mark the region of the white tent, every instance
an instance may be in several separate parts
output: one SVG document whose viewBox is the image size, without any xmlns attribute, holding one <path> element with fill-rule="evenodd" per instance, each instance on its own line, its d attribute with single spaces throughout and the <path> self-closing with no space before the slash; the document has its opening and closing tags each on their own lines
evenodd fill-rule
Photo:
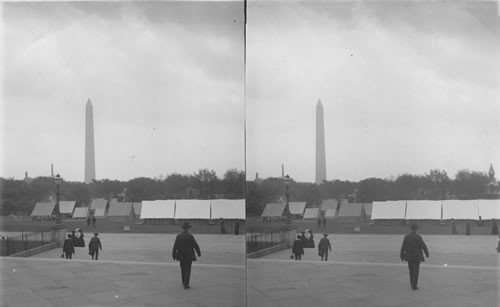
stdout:
<svg viewBox="0 0 500 307">
<path fill-rule="evenodd" d="M 108 201 L 105 199 L 93 199 L 91 203 L 90 209 L 92 210 L 101 209 L 106 209 L 107 207 Z"/>
<path fill-rule="evenodd" d="M 271 203 L 267 204 L 261 216 L 264 217 L 279 217 L 283 216 L 284 211 L 286 206 L 286 204 L 282 203 Z"/>
<path fill-rule="evenodd" d="M 409 200 L 405 202 L 407 207 L 406 212 L 406 219 L 411 220 L 441 220 L 441 201 L 425 200 Z"/>
<path fill-rule="evenodd" d="M 227 219 L 245 219 L 245 199 L 215 199 L 211 201 L 211 219 L 218 219 L 222 218 Z"/>
<path fill-rule="evenodd" d="M 50 216 L 52 215 L 56 205 L 54 202 L 37 202 L 31 214 L 31 216 Z"/>
<path fill-rule="evenodd" d="M 157 200 L 153 201 L 142 201 L 141 211 L 140 215 L 140 219 L 173 219 L 175 212 L 175 200 Z"/>
<path fill-rule="evenodd" d="M 67 214 L 72 215 L 73 213 L 76 202 L 77 201 L 60 201 L 59 204 L 59 209 L 61 214 Z"/>
<path fill-rule="evenodd" d="M 175 219 L 210 219 L 210 200 L 185 199 L 180 200 L 175 200 L 176 206 Z"/>
<path fill-rule="evenodd" d="M 306 208 L 305 212 L 304 213 L 303 219 L 314 219 L 318 218 L 319 214 L 319 208 Z"/>
<path fill-rule="evenodd" d="M 89 208 L 87 207 L 77 207 L 76 209 L 75 207 L 73 214 L 73 218 L 87 218 L 89 212 Z"/>
<path fill-rule="evenodd" d="M 453 219 L 462 220 L 479 220 L 478 207 L 478 200 L 443 200 L 442 204 L 443 212 L 442 216 L 443 220 Z"/>
<path fill-rule="evenodd" d="M 142 207 L 142 203 L 140 202 L 134 202 L 133 205 L 134 212 L 136 216 L 140 216 L 141 215 Z"/>
<path fill-rule="evenodd" d="M 97 218 L 101 218 L 105 217 L 106 213 L 106 209 L 104 208 L 96 208 L 94 212 L 94 216 Z"/>
<path fill-rule="evenodd" d="M 326 199 L 328 200 L 323 200 L 321 206 L 320 205 L 321 211 L 326 211 L 329 209 L 337 209 L 339 202 L 335 199 Z"/>
<path fill-rule="evenodd" d="M 500 219 L 500 200 L 496 199 L 490 199 L 486 200 L 479 200 L 478 205 L 478 214 L 481 218 L 483 220 L 496 219 Z"/>
<path fill-rule="evenodd" d="M 325 218 L 332 218 L 336 217 L 336 209 L 327 209 L 325 212 Z"/>
<path fill-rule="evenodd" d="M 395 201 L 377 202 L 373 202 L 371 220 L 379 219 L 405 219 L 406 205 L 406 201 Z"/>
<path fill-rule="evenodd" d="M 306 202 L 289 202 L 289 208 L 290 214 L 295 215 L 303 215 L 305 210 Z"/>
</svg>

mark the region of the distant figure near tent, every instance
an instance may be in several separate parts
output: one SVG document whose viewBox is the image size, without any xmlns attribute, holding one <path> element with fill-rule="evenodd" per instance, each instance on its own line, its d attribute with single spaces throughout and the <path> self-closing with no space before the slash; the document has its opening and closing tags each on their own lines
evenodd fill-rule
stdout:
<svg viewBox="0 0 500 307">
<path fill-rule="evenodd" d="M 495 220 L 496 219 L 492 219 L 493 224 L 492 225 L 492 231 L 491 233 L 495 235 L 498 235 L 499 233 L 497 224 Z"/>
<path fill-rule="evenodd" d="M 92 216 L 92 223 L 94 228 L 95 228 L 96 220 L 95 216 Z"/>
<path fill-rule="evenodd" d="M 470 222 L 467 222 L 466 225 L 466 234 L 468 237 L 471 233 L 471 226 Z"/>
<path fill-rule="evenodd" d="M 301 237 L 301 235 L 297 235 L 296 239 L 293 244 L 292 249 L 292 253 L 294 257 L 295 260 L 301 260 L 301 256 L 304 255 L 303 243 Z"/>
<path fill-rule="evenodd" d="M 321 226 L 321 221 L 322 223 L 321 218 L 322 217 L 318 217 L 317 221 L 318 227 L 319 229 Z"/>
<path fill-rule="evenodd" d="M 235 235 L 239 235 L 239 228 L 240 226 L 238 221 L 236 221 L 234 227 L 234 233 Z"/>
<path fill-rule="evenodd" d="M 220 220 L 221 234 L 224 234 L 228 233 L 226 231 L 224 220 L 222 217 Z"/>
<path fill-rule="evenodd" d="M 90 227 L 91 221 L 92 221 L 90 215 L 89 217 L 88 215 L 87 220 L 88 227 Z"/>
<path fill-rule="evenodd" d="M 328 238 L 327 239 L 328 234 L 324 232 L 324 236 L 320 241 L 318 245 L 318 254 L 321 258 L 321 261 L 327 261 L 328 259 L 328 252 L 332 250 L 330 242 Z"/>
<path fill-rule="evenodd" d="M 499 239 L 496 250 L 497 250 L 497 253 L 500 253 L 500 236 L 499 234 Z"/>
<path fill-rule="evenodd" d="M 451 232 L 452 234 L 456 234 L 458 233 L 455 221 L 453 218 L 451 221 Z"/>
<path fill-rule="evenodd" d="M 325 216 L 323 216 L 322 219 L 323 228 L 326 228 L 326 225 L 327 221 Z"/>
</svg>

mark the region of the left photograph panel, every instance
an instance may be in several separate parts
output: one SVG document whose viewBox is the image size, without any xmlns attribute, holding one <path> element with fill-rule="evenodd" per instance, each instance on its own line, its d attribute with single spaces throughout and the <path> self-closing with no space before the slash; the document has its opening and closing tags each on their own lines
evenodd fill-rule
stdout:
<svg viewBox="0 0 500 307">
<path fill-rule="evenodd" d="M 245 249 L 244 70 L 244 2 L 147 1 L 143 2 L 5 2 L 1 5 L 0 164 L 0 305 L 16 306 L 245 306 Z"/>
</svg>

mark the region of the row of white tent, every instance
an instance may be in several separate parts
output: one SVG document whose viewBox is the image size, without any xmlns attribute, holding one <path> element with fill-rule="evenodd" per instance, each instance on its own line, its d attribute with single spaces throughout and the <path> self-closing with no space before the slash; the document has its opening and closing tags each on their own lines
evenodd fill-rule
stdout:
<svg viewBox="0 0 500 307">
<path fill-rule="evenodd" d="M 246 218 L 245 211 L 245 199 L 215 199 L 209 200 L 187 199 L 181 199 L 179 200 L 164 200 L 142 201 L 142 208 L 140 216 L 141 219 L 226 219 L 240 219 L 244 220 Z"/>
<path fill-rule="evenodd" d="M 451 219 L 462 220 L 477 220 L 500 219 L 500 200 L 483 199 L 477 200 L 445 200 L 441 201 L 425 200 L 403 200 L 395 201 L 373 202 L 371 220 L 392 220 L 396 219 L 419 220 L 447 220 Z"/>
</svg>

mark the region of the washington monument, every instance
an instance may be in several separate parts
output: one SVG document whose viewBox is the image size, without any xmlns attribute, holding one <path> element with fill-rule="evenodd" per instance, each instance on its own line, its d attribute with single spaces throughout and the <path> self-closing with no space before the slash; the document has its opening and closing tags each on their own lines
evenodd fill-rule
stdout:
<svg viewBox="0 0 500 307">
<path fill-rule="evenodd" d="M 325 145 L 324 122 L 323 107 L 321 101 L 322 100 L 318 100 L 316 111 L 316 169 L 315 180 L 316 184 L 321 184 L 326 178 L 326 162 Z"/>
<path fill-rule="evenodd" d="M 95 173 L 95 159 L 94 140 L 93 117 L 93 106 L 89 98 L 86 105 L 85 128 L 85 183 L 90 183 L 96 178 Z"/>
</svg>

